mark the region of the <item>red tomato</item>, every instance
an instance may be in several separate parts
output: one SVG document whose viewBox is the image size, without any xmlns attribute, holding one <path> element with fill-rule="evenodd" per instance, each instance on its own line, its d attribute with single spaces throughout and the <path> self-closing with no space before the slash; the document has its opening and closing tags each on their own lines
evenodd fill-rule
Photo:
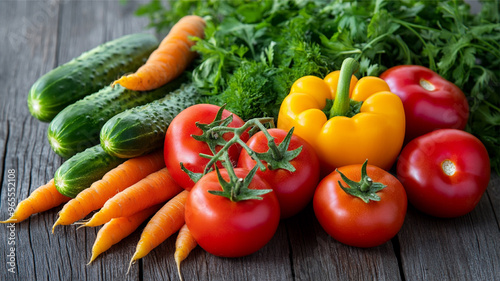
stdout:
<svg viewBox="0 0 500 281">
<path fill-rule="evenodd" d="M 240 257 L 254 253 L 270 241 L 276 231 L 280 220 L 279 205 L 276 195 L 272 192 L 262 195 L 262 200 L 253 199 L 234 202 L 225 197 L 211 194 L 208 190 L 222 190 L 216 172 L 211 172 L 201 178 L 191 190 L 185 205 L 185 217 L 187 226 L 198 244 L 205 250 L 214 255 L 224 257 Z M 249 189 L 270 189 L 269 185 L 256 174 L 250 184 Z M 243 178 L 248 174 L 248 170 L 235 167 L 235 173 L 239 178 Z M 223 169 L 220 173 L 227 182 L 228 178 L 227 171 Z"/>
<path fill-rule="evenodd" d="M 304 208 L 311 200 L 319 180 L 319 160 L 312 146 L 300 137 L 293 135 L 291 139 L 288 151 L 296 149 L 302 146 L 302 152 L 290 162 L 296 168 L 295 173 L 284 169 L 278 169 L 270 170 L 266 162 L 266 171 L 257 170 L 257 174 L 270 184 L 276 195 L 280 203 L 281 213 L 281 218 L 287 218 L 296 214 Z M 266 152 L 269 148 L 267 138 L 263 132 L 258 132 L 248 140 L 247 145 L 254 151 L 258 153 Z M 249 155 L 246 150 L 242 150 L 238 162 L 238 166 L 249 170 L 253 168 L 256 163 Z M 278 129 L 269 129 L 268 132 L 274 138 L 277 145 L 281 143 L 288 133 L 284 130 Z"/>
<path fill-rule="evenodd" d="M 173 119 L 166 132 L 164 148 L 164 157 L 166 166 L 174 180 L 182 187 L 187 190 L 191 189 L 194 183 L 187 174 L 181 169 L 180 162 L 189 170 L 196 173 L 202 173 L 209 160 L 198 155 L 201 153 L 212 155 L 210 148 L 205 142 L 199 141 L 193 138 L 192 135 L 202 135 L 202 130 L 196 126 L 196 122 L 203 124 L 208 124 L 213 121 L 220 107 L 215 105 L 207 104 L 197 104 L 184 110 Z M 245 122 L 239 117 L 227 110 L 224 110 L 222 116 L 223 119 L 233 114 L 233 120 L 228 127 L 241 127 Z M 229 156 L 232 162 L 236 164 L 241 148 L 239 145 L 233 145 L 228 149 Z M 222 136 L 226 141 L 234 135 L 231 133 L 227 133 Z M 244 141 L 248 139 L 248 134 L 243 134 L 242 138 Z M 217 166 L 221 167 L 219 161 Z"/>
<path fill-rule="evenodd" d="M 487 151 L 479 139 L 464 131 L 453 129 L 442 129 L 424 135 L 413 140 L 404 147 L 397 163 L 397 176 L 404 186 L 411 204 L 423 212 L 434 216 L 447 218 L 461 216 L 473 210 L 480 200 L 488 185 L 490 177 L 490 162 Z"/>
<path fill-rule="evenodd" d="M 380 75 L 388 84 L 392 92 L 400 97 L 404 106 L 406 121 L 406 143 L 414 138 L 437 129 L 447 128 L 464 129 L 466 125 L 469 113 L 468 103 L 465 95 L 457 86 L 442 77 L 433 71 L 425 67 L 416 65 L 402 65 L 390 68 Z"/>
<path fill-rule="evenodd" d="M 405 191 L 401 183 L 393 176 L 384 170 L 372 165 L 367 165 L 367 175 L 374 181 L 387 186 L 375 194 L 380 197 L 380 201 L 370 201 L 366 203 L 359 198 L 345 192 L 339 185 L 339 180 L 345 188 L 345 183 L 337 170 L 325 177 L 318 185 L 313 200 L 314 211 L 318 220 L 327 233 L 337 240 L 347 245 L 366 248 L 381 245 L 395 236 L 402 227 L 407 209 L 407 199 Z M 338 169 L 349 179 L 356 181 L 361 179 L 361 165 L 357 164 L 342 167 Z"/>
</svg>

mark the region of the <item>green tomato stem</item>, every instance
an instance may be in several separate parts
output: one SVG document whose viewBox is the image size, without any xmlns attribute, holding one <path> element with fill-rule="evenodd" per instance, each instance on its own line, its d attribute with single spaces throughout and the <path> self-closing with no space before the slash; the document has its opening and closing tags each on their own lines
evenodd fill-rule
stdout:
<svg viewBox="0 0 500 281">
<path fill-rule="evenodd" d="M 238 196 L 240 193 L 240 191 L 244 184 L 244 179 L 240 178 L 237 178 L 234 184 L 234 188 L 231 189 L 231 196 L 230 200 L 233 202 L 237 202 L 239 201 Z M 227 169 L 229 173 L 229 170 L 233 170 L 231 169 Z M 234 170 L 233 171 L 234 173 Z"/>
<path fill-rule="evenodd" d="M 369 190 L 373 183 L 373 180 L 369 177 L 364 177 L 361 182 L 360 189 L 362 192 L 365 192 Z"/>
<path fill-rule="evenodd" d="M 363 164 L 361 168 L 361 179 L 357 182 L 352 180 L 348 178 L 341 172 L 337 168 L 337 171 L 346 185 L 344 187 L 340 180 L 338 183 L 339 187 L 343 190 L 348 194 L 357 197 L 367 203 L 371 201 L 379 201 L 382 199 L 376 194 L 387 186 L 379 182 L 374 182 L 371 177 L 367 176 L 367 159 Z"/>
<path fill-rule="evenodd" d="M 282 159 L 284 157 L 283 156 L 275 142 L 274 138 L 270 135 L 268 131 L 263 125 L 261 122 L 257 122 L 256 124 L 260 129 L 266 137 L 266 138 L 268 142 L 268 146 L 271 152 L 273 159 L 277 160 L 278 161 Z"/>
<path fill-rule="evenodd" d="M 333 105 L 330 111 L 330 118 L 337 116 L 346 116 L 349 111 L 350 107 L 350 101 L 349 92 L 351 77 L 359 68 L 359 63 L 352 58 L 346 58 L 343 62 L 341 67 L 335 100 Z"/>
</svg>

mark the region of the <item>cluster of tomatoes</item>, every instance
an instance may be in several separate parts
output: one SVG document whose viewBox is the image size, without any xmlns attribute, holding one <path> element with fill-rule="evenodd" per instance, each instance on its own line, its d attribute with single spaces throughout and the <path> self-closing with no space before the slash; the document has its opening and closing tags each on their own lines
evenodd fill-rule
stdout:
<svg viewBox="0 0 500 281">
<path fill-rule="evenodd" d="M 239 137 L 247 148 L 242 150 L 242 145 L 237 143 L 230 146 L 226 150 L 228 158 L 234 168 L 229 171 L 219 161 L 215 163 L 219 169 L 207 173 L 195 182 L 185 171 L 202 174 L 210 160 L 202 155 L 214 155 L 208 144 L 192 137 L 204 134 L 199 124 L 211 124 L 221 108 L 211 104 L 198 104 L 186 109 L 175 118 L 170 125 L 165 138 L 165 162 L 173 179 L 190 192 L 185 207 L 186 224 L 199 245 L 205 250 L 217 256 L 230 257 L 244 256 L 259 250 L 274 236 L 281 218 L 293 216 L 303 209 L 311 200 L 319 180 L 319 162 L 314 149 L 300 138 L 292 134 L 285 152 L 300 151 L 290 162 L 294 172 L 278 167 L 272 168 L 273 161 L 265 162 L 265 170 L 257 169 L 247 183 L 250 190 L 270 190 L 254 199 L 236 201 L 213 193 L 224 189 L 220 181 L 218 173 L 226 181 L 230 181 L 230 174 L 234 173 L 243 183 L 257 163 L 248 152 L 262 153 L 269 150 L 268 139 L 262 130 L 251 136 L 246 132 Z M 240 118 L 224 108 L 221 116 L 223 120 L 232 115 L 232 120 L 225 127 L 240 128 L 246 123 Z M 218 135 L 210 134 L 208 137 L 215 141 L 220 138 L 216 151 L 221 150 L 225 143 L 235 135 L 230 132 Z M 287 132 L 279 129 L 269 129 L 265 132 L 273 137 L 278 147 L 287 136 Z"/>
<path fill-rule="evenodd" d="M 345 244 L 360 247 L 373 247 L 384 243 L 394 237 L 402 227 L 406 213 L 408 201 L 421 211 L 437 217 L 457 217 L 470 212 L 478 203 L 488 184 L 490 175 L 490 164 L 486 149 L 478 139 L 463 130 L 468 114 L 453 114 L 457 111 L 441 112 L 448 103 L 457 104 L 456 99 L 464 95 L 454 88 L 446 89 L 448 85 L 435 76 L 431 77 L 418 69 L 420 87 L 398 88 L 394 81 L 402 81 L 401 76 L 410 77 L 408 73 L 388 72 L 382 76 L 401 98 L 404 104 L 407 123 L 407 139 L 396 165 L 396 176 L 378 167 L 366 163 L 339 167 L 325 176 L 320 173 L 321 163 L 313 147 L 302 138 L 280 129 L 266 129 L 250 136 L 247 131 L 238 135 L 239 142 L 228 143 L 236 135 L 230 130 L 213 130 L 217 127 L 242 128 L 247 124 L 236 115 L 215 105 L 199 104 L 186 109 L 175 118 L 170 125 L 165 138 L 165 162 L 173 179 L 190 192 L 185 208 L 186 223 L 193 236 L 201 247 L 214 255 L 226 257 L 236 257 L 250 254 L 260 249 L 273 237 L 280 219 L 291 217 L 299 212 L 312 201 L 316 217 L 322 226 L 332 237 Z M 209 162 L 220 149 L 225 149 L 225 161 Z M 422 96 L 421 87 L 435 95 L 431 99 Z M 215 171 L 206 171 L 212 163 L 216 163 Z M 260 162 L 266 168 L 256 168 L 256 160 Z M 288 153 L 288 157 L 283 165 L 279 162 Z M 450 124 L 439 124 L 439 120 L 444 120 Z M 210 142 L 199 141 L 202 136 Z M 259 191 L 258 196 L 250 195 L 255 191 Z M 243 199 L 236 199 L 240 193 Z"/>
</svg>

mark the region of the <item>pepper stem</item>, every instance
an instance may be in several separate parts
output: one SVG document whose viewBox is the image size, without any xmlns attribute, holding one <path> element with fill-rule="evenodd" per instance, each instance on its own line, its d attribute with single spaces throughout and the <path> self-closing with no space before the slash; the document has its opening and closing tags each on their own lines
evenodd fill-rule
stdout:
<svg viewBox="0 0 500 281">
<path fill-rule="evenodd" d="M 350 107 L 350 102 L 349 91 L 351 78 L 354 73 L 358 70 L 359 66 L 358 62 L 352 58 L 346 58 L 343 62 L 341 67 L 335 100 L 333 105 L 330 111 L 330 118 L 337 116 L 346 116 L 349 111 Z"/>
</svg>

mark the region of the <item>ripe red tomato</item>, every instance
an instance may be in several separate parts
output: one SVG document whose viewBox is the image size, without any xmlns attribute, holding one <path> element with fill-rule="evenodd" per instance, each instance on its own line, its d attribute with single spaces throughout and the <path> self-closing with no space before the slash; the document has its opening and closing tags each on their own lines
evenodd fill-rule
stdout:
<svg viewBox="0 0 500 281">
<path fill-rule="evenodd" d="M 423 212 L 438 217 L 456 217 L 464 215 L 473 210 L 480 200 L 488 185 L 490 177 L 490 162 L 487 151 L 479 139 L 464 131 L 453 129 L 441 129 L 419 137 L 407 144 L 402 151 L 397 164 L 397 176 L 404 186 L 411 204 Z"/>
<path fill-rule="evenodd" d="M 366 203 L 358 197 L 346 193 L 339 185 L 339 180 L 345 188 L 345 183 L 338 171 L 342 172 L 349 180 L 360 181 L 362 165 L 356 164 L 339 168 L 324 178 L 317 187 L 313 200 L 314 211 L 318 220 L 327 233 L 337 240 L 347 245 L 366 248 L 381 245 L 395 236 L 402 227 L 407 209 L 407 199 L 405 191 L 401 183 L 389 173 L 375 166 L 367 165 L 367 175 L 372 179 L 373 183 L 378 182 L 387 186 L 374 194 L 380 196 L 380 201 L 370 201 Z"/>
<path fill-rule="evenodd" d="M 262 200 L 253 199 L 235 202 L 225 197 L 211 194 L 208 190 L 222 190 L 215 171 L 207 174 L 200 179 L 190 192 L 185 207 L 185 217 L 187 226 L 198 244 L 205 250 L 214 255 L 224 257 L 241 257 L 255 252 L 268 243 L 275 233 L 280 221 L 279 204 L 274 191 L 262 195 Z M 256 174 L 249 185 L 249 189 L 271 189 L 269 185 Z M 248 174 L 248 170 L 240 168 L 234 168 L 237 177 L 243 178 Z M 220 170 L 222 177 L 227 181 L 229 177 L 226 170 Z"/>
<path fill-rule="evenodd" d="M 311 200 L 319 180 L 320 171 L 318 158 L 312 146 L 304 140 L 293 134 L 287 151 L 290 151 L 302 147 L 300 154 L 289 162 L 297 169 L 293 172 L 281 168 L 270 170 L 268 163 L 263 163 L 267 166 L 265 171 L 257 170 L 257 174 L 270 184 L 275 193 L 280 203 L 281 213 L 281 218 L 287 218 L 296 214 L 304 208 Z M 247 144 L 252 150 L 258 153 L 266 152 L 269 148 L 267 139 L 264 133 L 261 131 L 252 136 L 248 141 Z M 256 163 L 246 150 L 242 150 L 238 162 L 238 166 L 249 170 L 253 168 Z M 281 143 L 288 133 L 284 130 L 278 129 L 269 129 L 268 132 L 274 138 L 277 145 Z"/>
<path fill-rule="evenodd" d="M 199 156 L 200 153 L 212 155 L 210 148 L 205 142 L 199 141 L 193 138 L 192 135 L 202 135 L 202 130 L 196 126 L 196 122 L 203 124 L 208 124 L 212 122 L 220 108 L 219 106 L 208 104 L 198 104 L 187 108 L 180 113 L 173 119 L 166 132 L 164 147 L 164 158 L 166 166 L 174 180 L 182 187 L 187 190 L 191 189 L 194 183 L 187 174 L 181 168 L 180 163 L 183 163 L 184 167 L 193 172 L 198 173 L 202 173 L 209 159 Z M 240 127 L 245 123 L 241 118 L 225 109 L 222 114 L 222 120 L 232 114 L 234 120 L 227 126 L 232 127 Z M 237 145 L 233 145 L 228 149 L 229 157 L 235 165 L 240 154 L 241 147 Z M 226 141 L 234 135 L 231 133 L 227 133 L 222 136 Z M 248 133 L 241 136 L 243 140 L 248 139 Z M 219 161 L 217 166 L 221 167 Z M 221 148 L 218 145 L 217 151 Z"/>
<path fill-rule="evenodd" d="M 466 125 L 469 113 L 469 108 L 466 96 L 458 87 L 435 72 L 423 66 L 415 65 L 401 65 L 390 68 L 379 76 L 387 82 L 392 92 L 399 96 L 402 100 L 405 112 L 407 130 L 405 140 L 406 143 L 412 139 L 437 129 L 447 128 L 464 129 Z"/>
</svg>

